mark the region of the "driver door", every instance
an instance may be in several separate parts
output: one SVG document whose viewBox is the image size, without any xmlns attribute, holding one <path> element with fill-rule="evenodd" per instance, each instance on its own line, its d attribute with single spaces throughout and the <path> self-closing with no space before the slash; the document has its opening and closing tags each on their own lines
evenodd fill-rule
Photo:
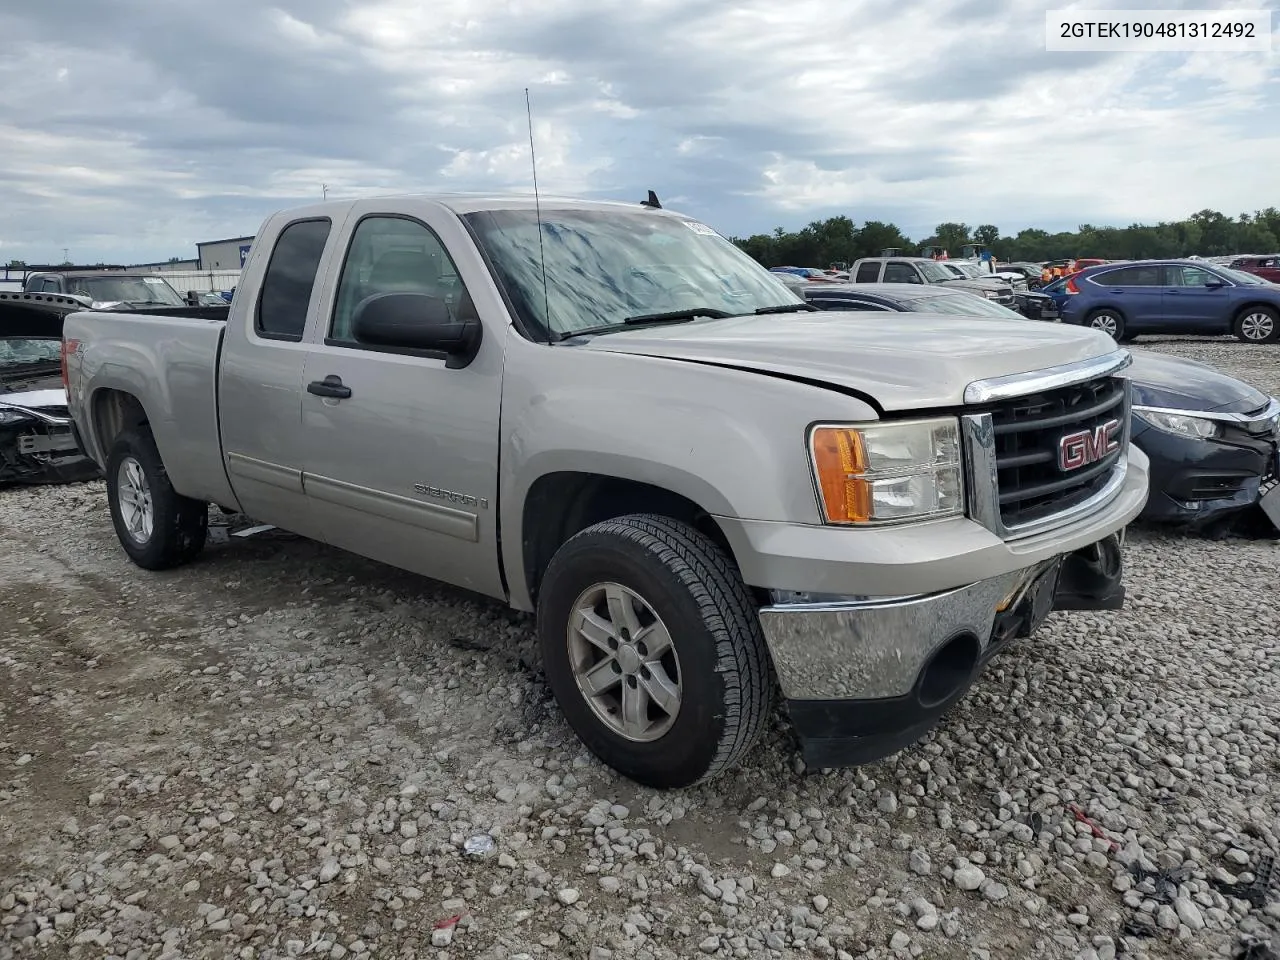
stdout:
<svg viewBox="0 0 1280 960">
<path fill-rule="evenodd" d="M 431 221 L 440 211 L 424 207 L 417 218 L 394 213 L 369 201 L 357 206 L 329 315 L 321 317 L 321 342 L 310 344 L 304 366 L 302 402 L 305 489 L 326 541 L 364 556 L 488 595 L 503 596 L 497 549 L 497 475 L 503 343 L 490 329 L 469 366 L 448 370 L 444 356 L 417 349 L 375 346 L 358 342 L 354 331 L 358 305 L 369 296 L 393 292 L 424 293 L 443 300 L 455 317 L 467 287 Z"/>
</svg>

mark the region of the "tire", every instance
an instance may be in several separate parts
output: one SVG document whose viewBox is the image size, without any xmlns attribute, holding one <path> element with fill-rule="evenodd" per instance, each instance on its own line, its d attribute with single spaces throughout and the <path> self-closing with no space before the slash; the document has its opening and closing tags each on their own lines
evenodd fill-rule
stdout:
<svg viewBox="0 0 1280 960">
<path fill-rule="evenodd" d="M 728 556 L 711 540 L 684 523 L 656 515 L 630 515 L 592 525 L 569 539 L 554 555 L 543 577 L 536 623 L 548 681 L 571 727 L 592 753 L 624 776 L 653 789 L 678 788 L 709 780 L 737 764 L 758 740 L 771 712 L 775 682 L 755 604 Z M 676 688 L 679 702 L 673 711 L 663 709 L 649 691 Z M 586 607 L 595 609 L 595 642 L 576 628 Z M 645 704 L 643 715 L 624 733 L 622 719 L 626 704 Z M 648 648 L 642 638 L 660 636 L 665 627 L 672 656 Z M 601 679 L 600 695 L 590 699 L 581 686 L 590 675 Z M 615 625 L 615 619 L 642 628 L 634 634 Z M 622 616 L 621 604 L 630 607 L 631 617 Z"/>
<path fill-rule="evenodd" d="M 1118 342 L 1122 342 L 1126 335 L 1125 330 L 1126 325 L 1124 318 L 1117 310 L 1108 308 L 1092 311 L 1085 319 L 1084 325 L 1094 329 L 1099 329 L 1107 333 Z"/>
<path fill-rule="evenodd" d="M 133 563 L 147 570 L 164 570 L 190 562 L 204 547 L 207 535 L 208 505 L 179 494 L 172 487 L 150 430 L 146 426 L 123 431 L 111 448 L 105 473 L 111 518 L 121 544 Z M 122 488 L 133 493 L 122 501 Z M 141 502 L 142 510 L 135 513 L 134 504 Z M 142 517 L 148 510 L 150 523 Z"/>
<path fill-rule="evenodd" d="M 1245 308 L 1236 319 L 1233 325 L 1234 335 L 1240 340 L 1247 343 L 1272 343 L 1280 339 L 1280 314 L 1274 308 L 1258 305 Z"/>
</svg>

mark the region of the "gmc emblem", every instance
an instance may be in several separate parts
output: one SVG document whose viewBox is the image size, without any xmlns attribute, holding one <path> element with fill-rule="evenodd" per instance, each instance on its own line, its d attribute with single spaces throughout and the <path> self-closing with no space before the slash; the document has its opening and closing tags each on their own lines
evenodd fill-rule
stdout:
<svg viewBox="0 0 1280 960">
<path fill-rule="evenodd" d="M 1113 419 L 1090 430 L 1083 430 L 1064 435 L 1058 441 L 1058 466 L 1064 472 L 1073 471 L 1101 460 L 1119 448 L 1121 420 Z"/>
</svg>

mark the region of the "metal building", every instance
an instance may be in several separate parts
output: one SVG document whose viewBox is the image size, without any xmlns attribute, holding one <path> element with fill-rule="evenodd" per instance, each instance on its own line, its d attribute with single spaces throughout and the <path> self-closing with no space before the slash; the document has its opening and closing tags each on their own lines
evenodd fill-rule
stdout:
<svg viewBox="0 0 1280 960">
<path fill-rule="evenodd" d="M 238 270 L 242 268 L 254 237 L 245 237 L 197 243 L 199 267 L 200 271 L 223 270 Z"/>
</svg>

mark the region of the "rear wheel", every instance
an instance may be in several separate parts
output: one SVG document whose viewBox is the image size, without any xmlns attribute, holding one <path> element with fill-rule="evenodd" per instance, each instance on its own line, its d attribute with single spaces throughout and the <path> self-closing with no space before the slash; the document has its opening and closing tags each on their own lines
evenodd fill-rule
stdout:
<svg viewBox="0 0 1280 960">
<path fill-rule="evenodd" d="M 538 607 L 538 631 L 548 681 L 572 729 L 598 758 L 632 780 L 654 788 L 682 787 L 711 778 L 738 763 L 758 739 L 771 709 L 774 682 L 755 604 L 729 558 L 714 542 L 686 524 L 655 515 L 632 515 L 596 524 L 571 537 L 554 555 L 543 579 Z"/>
<path fill-rule="evenodd" d="M 1117 310 L 1107 308 L 1093 311 L 1086 319 L 1086 326 L 1103 331 L 1119 342 L 1125 337 L 1125 320 Z"/>
<path fill-rule="evenodd" d="M 1241 341 L 1251 343 L 1270 343 L 1280 339 L 1280 315 L 1274 309 L 1263 306 L 1253 306 L 1245 309 L 1236 320 L 1234 326 L 1235 336 Z"/>
<path fill-rule="evenodd" d="M 106 470 L 107 491 L 112 521 L 122 546 L 133 562 L 146 569 L 161 570 L 187 563 L 203 549 L 207 534 L 208 507 L 205 503 L 180 495 L 173 489 L 151 433 L 145 426 L 122 432 L 111 448 Z"/>
</svg>

